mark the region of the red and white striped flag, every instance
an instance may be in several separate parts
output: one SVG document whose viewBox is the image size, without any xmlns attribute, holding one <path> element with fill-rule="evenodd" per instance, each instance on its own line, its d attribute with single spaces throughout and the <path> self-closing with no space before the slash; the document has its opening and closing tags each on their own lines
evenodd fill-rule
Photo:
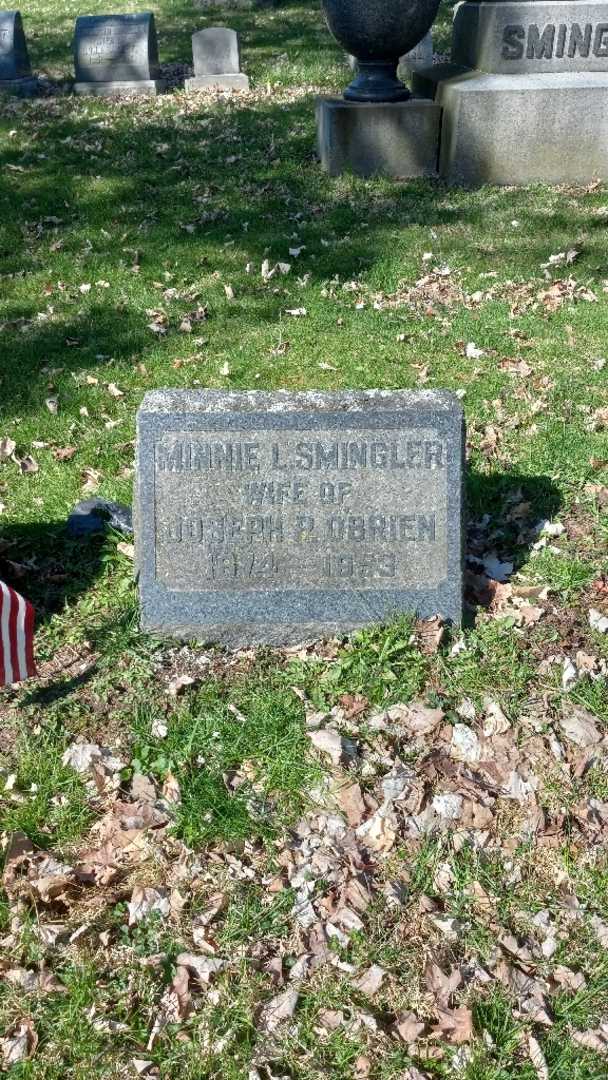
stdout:
<svg viewBox="0 0 608 1080">
<path fill-rule="evenodd" d="M 15 683 L 37 674 L 33 654 L 34 612 L 32 605 L 10 587 L 0 581 L 0 686 Z"/>
</svg>

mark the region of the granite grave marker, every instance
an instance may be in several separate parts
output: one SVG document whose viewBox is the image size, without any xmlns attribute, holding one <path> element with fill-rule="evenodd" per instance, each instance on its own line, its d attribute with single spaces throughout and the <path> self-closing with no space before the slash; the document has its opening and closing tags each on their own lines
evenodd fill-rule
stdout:
<svg viewBox="0 0 608 1080">
<path fill-rule="evenodd" d="M 276 392 L 169 391 L 148 392 L 138 413 L 135 531 L 143 628 L 159 634 L 239 645 L 292 642 L 350 630 L 409 610 L 460 621 L 462 606 L 462 535 L 463 417 L 459 401 L 446 391 Z"/>
<path fill-rule="evenodd" d="M 74 50 L 76 82 L 73 89 L 79 94 L 90 94 L 104 96 L 125 93 L 154 95 L 165 87 L 164 81 L 160 77 L 157 40 L 154 17 L 149 11 L 135 14 L 87 16 L 81 16 L 76 19 Z"/>
<path fill-rule="evenodd" d="M 220 27 L 211 27 L 194 33 L 192 38 L 194 77 L 185 80 L 185 89 L 249 90 L 248 76 L 240 71 L 240 52 L 238 34 L 232 29 Z"/>
<path fill-rule="evenodd" d="M 447 181 L 473 185 L 483 183 L 526 184 L 533 181 L 586 183 L 597 177 L 608 178 L 608 0 L 465 0 L 455 7 L 452 62 L 413 72 L 413 88 L 443 108 L 439 170 Z"/>
<path fill-rule="evenodd" d="M 0 11 L 0 91 L 26 96 L 33 94 L 37 88 L 37 79 L 32 76 L 30 61 L 20 12 L 16 10 Z"/>
</svg>

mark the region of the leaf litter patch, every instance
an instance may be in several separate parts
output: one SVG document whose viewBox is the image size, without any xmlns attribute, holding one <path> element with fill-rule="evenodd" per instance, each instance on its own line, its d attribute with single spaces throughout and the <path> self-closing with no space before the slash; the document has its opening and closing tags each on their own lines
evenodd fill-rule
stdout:
<svg viewBox="0 0 608 1080">
<path fill-rule="evenodd" d="M 59 973 L 66 956 L 86 950 L 104 970 L 143 964 L 157 988 L 147 1011 L 147 1035 L 136 1056 L 153 1076 L 155 1051 L 181 1026 L 184 1038 L 241 985 L 244 971 L 261 973 L 251 1068 L 273 1071 L 322 985 L 333 983 L 341 1008 L 317 1007 L 315 1025 L 322 1046 L 337 1031 L 365 1046 L 358 1076 L 374 1075 L 371 1062 L 399 1048 L 424 1078 L 440 1060 L 465 1065 L 483 1033 L 475 1024 L 475 1003 L 496 992 L 505 993 L 521 1037 L 518 1052 L 542 1076 L 543 1037 L 556 1024 L 555 1000 L 582 992 L 593 973 L 575 946 L 580 934 L 590 933 L 600 950 L 608 948 L 608 926 L 593 903 L 581 897 L 559 854 L 564 844 L 583 865 L 601 867 L 608 824 L 608 801 L 585 788 L 585 778 L 605 771 L 608 743 L 602 718 L 565 694 L 541 693 L 540 701 L 512 716 L 488 690 L 481 702 L 416 699 L 383 707 L 371 705 L 363 694 L 341 694 L 338 703 L 325 711 L 297 688 L 312 754 L 323 764 L 322 780 L 311 793 L 306 814 L 272 842 L 212 843 L 202 853 L 188 848 L 173 832 L 182 794 L 177 776 L 127 775 L 128 754 L 79 739 L 66 749 L 63 763 L 81 776 L 98 819 L 85 842 L 64 857 L 36 848 L 23 833 L 7 838 L 3 883 L 11 914 L 1 969 L 8 984 L 29 996 L 66 992 Z M 243 889 L 254 891 L 263 912 L 283 904 L 281 933 L 252 934 L 232 945 L 229 926 Z M 466 638 L 452 640 L 437 620 L 417 624 L 413 637 L 430 658 L 441 655 L 456 664 L 467 648 Z M 41 1052 L 29 1013 L 21 1011 L 7 1029 L 1 1045 L 6 1065 Z M 576 1045 L 602 1055 L 608 1052 L 608 1016 L 593 1026 L 569 1031 Z M 18 961 L 29 913 L 36 911 L 39 962 L 32 967 Z M 517 896 L 536 879 L 539 893 L 533 910 L 516 912 L 501 894 L 501 885 Z M 149 925 L 157 928 L 159 948 L 142 957 L 126 937 Z M 516 586 L 497 582 L 502 591 L 489 620 L 518 600 Z M 327 642 L 324 663 L 331 665 L 341 650 Z M 168 955 L 161 944 L 168 935 L 178 944 Z M 533 633 L 534 620 L 526 620 L 518 632 Z M 426 852 L 436 855 L 420 878 Z M 535 851 L 538 869 L 521 853 Z M 578 679 L 591 684 L 593 672 L 586 670 Z M 229 1030 L 219 1040 L 225 1050 L 232 1036 Z M 504 882 L 488 879 L 499 866 Z M 567 963 L 570 940 L 576 962 Z"/>
</svg>

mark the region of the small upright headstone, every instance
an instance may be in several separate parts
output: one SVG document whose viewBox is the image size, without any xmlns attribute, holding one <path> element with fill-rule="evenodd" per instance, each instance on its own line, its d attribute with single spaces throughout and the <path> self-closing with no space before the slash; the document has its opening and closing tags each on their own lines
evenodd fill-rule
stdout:
<svg viewBox="0 0 608 1080">
<path fill-rule="evenodd" d="M 430 29 L 417 45 L 407 53 L 402 56 L 399 63 L 408 71 L 413 71 L 419 68 L 430 66 L 433 62 L 433 48 L 432 33 Z"/>
<path fill-rule="evenodd" d="M 32 75 L 30 62 L 20 12 L 16 10 L 0 11 L 0 91 L 28 96 L 34 93 L 37 88 L 37 80 Z"/>
<path fill-rule="evenodd" d="M 74 87 L 75 93 L 109 96 L 125 93 L 154 95 L 165 87 L 164 81 L 159 78 L 160 72 L 154 15 L 149 12 L 133 14 L 98 16 L 79 16 L 76 21 L 74 50 L 76 81 Z"/>
<path fill-rule="evenodd" d="M 186 79 L 185 84 L 186 89 L 249 90 L 249 78 L 240 71 L 240 52 L 238 34 L 232 29 L 220 27 L 211 27 L 195 33 L 192 38 L 194 77 Z"/>
<path fill-rule="evenodd" d="M 439 391 L 285 392 L 167 391 L 148 392 L 139 411 L 134 525 L 143 627 L 153 633 L 237 645 L 280 644 L 340 633 L 408 612 L 460 621 L 462 596 L 464 426 L 461 405 L 454 395 Z"/>
<path fill-rule="evenodd" d="M 409 71 L 428 66 L 433 63 L 433 51 L 432 32 L 429 30 L 418 44 L 411 50 L 407 53 L 401 56 L 399 63 Z M 357 66 L 357 61 L 355 57 L 348 53 L 347 57 L 349 66 L 354 71 Z"/>
</svg>

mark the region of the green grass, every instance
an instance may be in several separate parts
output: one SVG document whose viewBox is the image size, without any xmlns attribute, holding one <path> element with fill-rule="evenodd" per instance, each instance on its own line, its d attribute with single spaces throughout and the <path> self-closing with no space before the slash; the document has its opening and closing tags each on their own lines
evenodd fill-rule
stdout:
<svg viewBox="0 0 608 1080">
<path fill-rule="evenodd" d="M 32 454 L 39 471 L 23 475 L 14 460 L 0 461 L 0 574 L 33 599 L 38 613 L 37 652 L 45 680 L 0 694 L 0 834 L 21 831 L 56 856 L 77 861 L 91 846 L 108 803 L 60 760 L 77 738 L 109 746 L 124 761 L 120 797 L 140 771 L 161 785 L 172 775 L 182 791 L 169 830 L 141 874 L 124 872 L 106 891 L 85 890 L 49 911 L 0 899 L 0 925 L 7 966 L 51 967 L 66 992 L 25 994 L 6 983 L 0 988 L 0 1036 L 29 1015 L 40 1039 L 36 1054 L 10 1071 L 19 1080 L 133 1076 L 133 1058 L 150 1059 L 162 1078 L 244 1080 L 250 1069 L 307 1080 L 356 1078 L 360 1055 L 371 1058 L 371 1080 L 396 1080 L 413 1062 L 433 1080 L 536 1080 L 525 1046 L 531 1030 L 542 1044 L 551 1080 L 602 1080 L 607 1061 L 570 1038 L 608 1016 L 607 966 L 587 917 L 607 917 L 608 875 L 600 841 L 581 842 L 570 819 L 580 801 L 607 798 L 602 757 L 567 785 L 553 758 L 543 771 L 538 801 L 548 815 L 567 812 L 556 846 L 541 849 L 521 831 L 516 811 L 501 810 L 496 851 L 455 844 L 448 833 L 397 846 L 381 872 L 404 886 L 404 908 L 395 910 L 377 896 L 347 947 L 331 944 L 338 963 L 303 980 L 295 1021 L 271 1039 L 259 1031 L 260 1007 L 277 992 L 265 964 L 280 955 L 287 972 L 305 945 L 292 916 L 293 889 L 267 890 L 284 871 L 285 844 L 327 771 L 308 749 L 305 713 L 346 707 L 354 694 L 368 701 L 368 713 L 343 723 L 368 748 L 355 773 L 370 796 L 387 747 L 367 723 L 369 712 L 419 697 L 455 723 L 464 697 L 481 713 L 486 696 L 501 704 L 521 749 L 557 730 L 556 719 L 570 701 L 591 710 L 602 732 L 608 723 L 606 678 L 583 679 L 566 694 L 547 656 L 583 652 L 608 661 L 608 638 L 589 629 L 588 608 L 605 606 L 608 517 L 584 486 L 606 483 L 606 432 L 592 414 L 608 404 L 606 357 L 608 187 L 450 190 L 438 182 L 331 179 L 321 173 L 314 154 L 315 94 L 340 90 L 349 76 L 342 54 L 326 31 L 318 6 L 290 0 L 274 9 L 231 12 L 253 93 L 224 99 L 173 92 L 155 100 L 113 103 L 58 95 L 0 104 L 0 437 L 15 440 L 17 458 Z M 169 646 L 140 633 L 132 566 L 114 534 L 87 542 L 67 538 L 65 516 L 96 482 L 101 496 L 131 502 L 135 412 L 146 389 L 169 387 L 266 388 L 446 387 L 462 395 L 468 430 L 467 504 L 473 522 L 487 516 L 487 546 L 514 563 L 523 580 L 551 588 L 544 618 L 528 630 L 480 611 L 461 635 L 451 631 L 437 653 L 423 653 L 408 617 L 309 655 L 287 656 L 264 650 L 234 658 L 197 646 Z M 433 951 L 447 968 L 472 958 L 490 965 L 498 932 L 530 934 L 530 918 L 541 908 L 563 918 L 563 874 L 583 908 L 582 923 L 565 927 L 556 958 L 587 976 L 583 990 L 551 996 L 555 1025 L 546 1031 L 514 1012 L 515 1001 L 494 983 L 465 992 L 476 1034 L 466 1061 L 444 1042 L 442 1059 L 415 1058 L 389 1031 L 394 1013 L 411 1008 L 430 1016 L 421 978 L 423 955 Z M 145 1046 L 180 952 L 194 949 L 191 926 L 216 888 L 227 892 L 227 905 L 208 933 L 231 965 L 180 1024 L 170 1023 L 149 1050 Z M 78 6 L 43 0 L 24 14 L 34 68 L 61 82 L 71 76 L 70 41 Z M 169 880 L 182 859 L 201 863 L 195 887 L 183 885 L 185 909 L 169 921 L 151 917 L 130 928 L 126 907 L 133 884 Z M 160 0 L 155 9 L 163 64 L 187 62 L 192 32 L 226 16 Z M 353 989 L 346 966 L 375 963 L 389 971 L 390 987 L 370 1003 Z M 444 304 L 407 291 L 426 275 L 445 265 L 451 270 Z M 575 297 L 551 311 L 541 292 L 571 275 L 597 302 Z M 421 914 L 426 902 L 461 924 L 460 940 L 448 944 Z M 565 521 L 568 531 L 533 553 L 534 525 L 547 518 Z M 424 765 L 425 751 L 389 733 L 391 759 Z M 49 919 L 83 934 L 46 945 L 37 931 Z M 541 270 L 551 254 L 573 248 L 581 252 L 572 266 Z M 449 48 L 450 5 L 441 6 L 435 47 Z M 323 1033 L 323 1009 L 344 1010 L 347 1027 Z M 290 274 L 262 279 L 263 260 L 292 263 Z M 470 897 L 475 881 L 493 898 L 491 918 Z M 172 678 L 185 672 L 196 680 L 175 699 L 168 691 Z M 361 1011 L 374 1017 L 377 1031 L 356 1023 Z M 438 883 L 447 866 L 454 880 L 447 892 Z M 470 341 L 485 353 L 476 360 L 464 355 Z M 285 314 L 306 307 L 304 319 Z"/>
</svg>

